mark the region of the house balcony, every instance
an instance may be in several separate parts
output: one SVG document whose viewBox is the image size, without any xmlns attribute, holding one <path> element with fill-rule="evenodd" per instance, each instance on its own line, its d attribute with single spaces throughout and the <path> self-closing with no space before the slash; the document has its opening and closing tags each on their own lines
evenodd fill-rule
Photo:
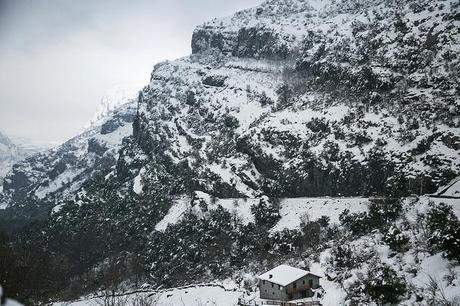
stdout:
<svg viewBox="0 0 460 306">
<path fill-rule="evenodd" d="M 304 286 L 296 288 L 287 288 L 287 294 L 292 295 L 298 294 L 306 291 L 310 291 L 311 290 L 310 286 L 306 285 L 308 286 Z"/>
<path fill-rule="evenodd" d="M 295 302 L 271 300 L 265 300 L 261 301 L 256 301 L 251 305 L 260 306 L 266 305 L 279 306 L 322 306 L 320 302 L 318 301 L 299 301 Z M 245 304 L 241 304 L 239 305 L 243 305 Z"/>
</svg>

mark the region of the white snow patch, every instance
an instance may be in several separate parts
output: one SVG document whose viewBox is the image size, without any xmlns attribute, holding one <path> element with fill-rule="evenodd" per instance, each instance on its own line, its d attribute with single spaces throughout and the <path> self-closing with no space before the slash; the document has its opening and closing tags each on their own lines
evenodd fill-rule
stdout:
<svg viewBox="0 0 460 306">
<path fill-rule="evenodd" d="M 219 206 L 223 208 L 236 216 L 242 224 L 246 225 L 250 223 L 254 223 L 255 221 L 251 208 L 254 204 L 256 204 L 261 200 L 258 198 L 229 198 L 223 199 L 215 198 L 213 199 L 210 195 L 200 191 L 196 191 L 195 199 L 200 199 L 205 201 L 208 206 L 208 211 L 217 209 Z M 187 212 L 192 212 L 196 215 L 201 218 L 205 216 L 198 204 L 192 207 L 190 197 L 185 197 L 175 200 L 165 217 L 155 226 L 155 230 L 160 231 L 165 231 L 168 225 L 173 224 L 177 224 Z"/>
<path fill-rule="evenodd" d="M 310 271 L 315 274 L 322 277 L 320 281 L 321 287 L 325 290 L 325 294 L 320 303 L 324 306 L 331 306 L 342 305 L 346 297 L 346 293 L 342 287 L 337 283 L 327 280 L 324 273 L 326 264 L 330 256 L 330 249 L 327 249 L 320 254 L 319 262 L 312 263 L 310 267 Z"/>
<path fill-rule="evenodd" d="M 175 224 L 179 222 L 187 211 L 188 210 L 190 209 L 190 199 L 188 198 L 181 198 L 181 199 L 174 201 L 174 203 L 171 207 L 166 215 L 161 221 L 156 224 L 155 229 L 155 230 L 160 231 L 162 231 L 166 230 L 167 226 L 170 224 Z"/>
<path fill-rule="evenodd" d="M 193 286 L 186 288 L 179 288 L 167 290 L 157 293 L 160 295 L 158 301 L 157 306 L 169 306 L 173 305 L 192 306 L 203 306 L 207 305 L 232 306 L 237 305 L 238 299 L 243 293 L 240 291 L 225 289 L 219 286 Z M 83 300 L 72 302 L 60 302 L 52 304 L 54 306 L 91 306 L 96 304 L 98 300 L 97 298 L 88 298 Z M 126 296 L 128 303 L 133 300 L 136 294 Z M 149 295 L 153 293 L 138 293 L 138 295 Z"/>
<path fill-rule="evenodd" d="M 441 256 L 441 254 L 435 254 L 435 255 L 427 257 L 423 260 L 420 266 L 421 270 L 417 275 L 412 281 L 414 285 L 422 287 L 427 287 L 433 279 L 441 288 L 446 300 L 453 300 L 460 296 L 460 286 L 457 284 L 451 285 L 447 284 L 444 278 L 448 271 L 450 267 L 454 270 L 457 275 L 460 273 L 460 267 L 451 267 L 452 264 L 446 259 Z"/>
<path fill-rule="evenodd" d="M 245 225 L 255 222 L 254 216 L 250 208 L 261 200 L 257 198 L 230 198 L 228 199 L 218 199 L 216 204 L 224 208 L 229 211 L 235 213 L 239 217 L 241 222 Z"/>
<path fill-rule="evenodd" d="M 133 191 L 137 194 L 139 195 L 143 193 L 143 187 L 142 176 L 145 172 L 146 171 L 145 168 L 142 168 L 139 172 L 139 174 L 134 178 L 133 187 Z"/>
<path fill-rule="evenodd" d="M 330 217 L 330 223 L 339 223 L 339 215 L 347 208 L 351 213 L 360 212 L 364 212 L 368 210 L 367 206 L 370 201 L 366 198 L 288 198 L 282 200 L 281 203 L 280 212 L 281 218 L 271 231 L 275 232 L 283 230 L 284 228 L 291 229 L 295 229 L 299 227 L 301 222 L 301 218 L 307 215 L 313 221 L 325 216 Z"/>
</svg>

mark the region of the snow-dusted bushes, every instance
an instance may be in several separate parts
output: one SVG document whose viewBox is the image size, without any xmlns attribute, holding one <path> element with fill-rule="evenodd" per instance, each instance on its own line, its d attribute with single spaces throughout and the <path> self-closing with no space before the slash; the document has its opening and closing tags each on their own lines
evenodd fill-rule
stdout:
<svg viewBox="0 0 460 306">
<path fill-rule="evenodd" d="M 359 275 L 357 280 L 348 288 L 347 298 L 346 299 L 351 302 L 351 305 L 358 305 L 369 304 L 373 302 L 379 305 L 396 304 L 407 291 L 407 284 L 404 277 L 400 276 L 389 266 L 379 261 L 369 265 L 369 269 L 364 273 Z"/>
<path fill-rule="evenodd" d="M 368 216 L 366 212 L 352 213 L 347 209 L 346 209 L 340 214 L 339 218 L 341 225 L 345 227 L 351 234 L 356 235 L 363 235 L 369 231 L 368 222 Z"/>
<path fill-rule="evenodd" d="M 372 248 L 360 249 L 353 245 L 348 242 L 339 240 L 334 246 L 331 250 L 331 256 L 329 259 L 327 273 L 328 278 L 335 281 L 342 282 L 346 279 L 352 276 L 352 270 L 362 267 L 362 265 L 376 258 L 376 251 Z"/>
<path fill-rule="evenodd" d="M 402 209 L 402 204 L 400 199 L 393 199 L 384 198 L 380 199 L 371 199 L 368 212 L 350 213 L 350 210 L 344 210 L 339 217 L 340 223 L 354 235 L 364 235 L 374 229 L 381 229 L 389 226 L 400 216 Z"/>
<path fill-rule="evenodd" d="M 281 217 L 279 213 L 279 201 L 276 199 L 268 199 L 267 197 L 263 197 L 257 205 L 253 205 L 251 208 L 252 213 L 255 217 L 256 225 L 264 227 L 270 227 L 274 225 Z"/>
<path fill-rule="evenodd" d="M 338 244 L 337 246 L 332 249 L 331 253 L 333 261 L 334 262 L 332 262 L 335 267 L 342 268 L 351 269 L 357 265 L 357 264 L 354 257 L 354 251 L 352 247 L 348 244 Z"/>
<path fill-rule="evenodd" d="M 123 295 L 122 293 L 111 291 L 113 292 L 107 292 L 101 297 L 92 300 L 91 306 L 153 306 L 157 305 L 160 296 L 155 294 L 139 294 Z"/>
<path fill-rule="evenodd" d="M 397 219 L 400 215 L 402 210 L 402 203 L 400 199 L 381 198 L 383 199 L 372 199 L 370 200 L 368 216 L 369 218 L 369 224 L 371 228 L 380 228 L 386 226 Z"/>
<path fill-rule="evenodd" d="M 398 227 L 394 225 L 392 225 L 385 233 L 383 237 L 383 241 L 390 247 L 390 249 L 396 252 L 403 252 L 407 250 L 408 249 L 410 240 L 407 234 L 402 230 Z"/>
<path fill-rule="evenodd" d="M 295 251 L 299 250 L 302 244 L 301 237 L 301 233 L 297 230 L 284 229 L 279 232 L 275 232 L 272 236 L 272 240 L 274 244 L 274 251 L 278 253 L 284 254 L 288 254 Z"/>
<path fill-rule="evenodd" d="M 442 203 L 430 209 L 426 214 L 426 224 L 428 237 L 427 241 L 433 252 L 443 252 L 448 259 L 460 261 L 460 222 L 453 212 L 452 206 Z"/>
<path fill-rule="evenodd" d="M 104 296 L 93 301 L 92 306 L 126 306 L 128 301 L 128 298 L 124 296 L 119 296 L 114 293 L 113 294 L 109 293 Z"/>
</svg>

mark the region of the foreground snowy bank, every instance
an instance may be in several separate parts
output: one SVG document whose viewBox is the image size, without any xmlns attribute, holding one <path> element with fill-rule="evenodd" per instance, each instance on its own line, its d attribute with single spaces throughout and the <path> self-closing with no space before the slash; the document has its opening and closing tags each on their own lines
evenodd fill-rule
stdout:
<svg viewBox="0 0 460 306">
<path fill-rule="evenodd" d="M 204 285 L 202 286 L 192 286 L 188 288 L 175 288 L 158 292 L 154 291 L 148 292 L 144 292 L 122 295 L 111 300 L 121 303 L 121 305 L 132 305 L 141 300 L 150 303 L 144 305 L 155 306 L 184 305 L 189 306 L 215 305 L 224 306 L 229 306 L 236 305 L 239 297 L 243 294 L 241 291 L 225 289 L 219 286 Z M 53 306 L 84 306 L 105 305 L 104 301 L 108 298 L 104 297 L 100 298 L 87 298 L 72 302 L 62 302 L 54 303 Z"/>
</svg>

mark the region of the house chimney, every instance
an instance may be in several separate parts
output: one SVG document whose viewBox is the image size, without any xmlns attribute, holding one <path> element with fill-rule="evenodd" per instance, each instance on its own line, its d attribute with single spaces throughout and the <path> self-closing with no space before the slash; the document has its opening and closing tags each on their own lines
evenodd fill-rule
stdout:
<svg viewBox="0 0 460 306">
<path fill-rule="evenodd" d="M 273 278 L 273 275 L 271 274 L 269 274 L 269 279 Z"/>
</svg>

